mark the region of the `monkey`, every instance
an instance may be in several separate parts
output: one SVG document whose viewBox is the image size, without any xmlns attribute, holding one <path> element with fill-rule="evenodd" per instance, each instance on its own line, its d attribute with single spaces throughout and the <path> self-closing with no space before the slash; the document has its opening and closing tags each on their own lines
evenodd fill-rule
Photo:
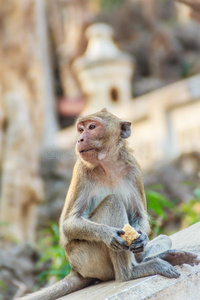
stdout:
<svg viewBox="0 0 200 300">
<path fill-rule="evenodd" d="M 63 279 L 53 285 L 31 295 L 20 298 L 24 300 L 53 300 L 92 284 L 96 281 L 107 281 L 111 280 L 124 281 L 157 274 L 172 278 L 178 278 L 181 274 L 173 267 L 184 263 L 194 265 L 200 262 L 196 254 L 189 252 L 171 249 L 172 243 L 168 236 L 161 235 L 151 241 L 147 238 L 150 231 L 143 181 L 140 167 L 127 143 L 127 139 L 131 134 L 131 122 L 122 120 L 105 109 L 98 112 L 78 119 L 77 123 L 78 139 L 76 145 L 77 161 L 74 167 L 72 178 L 60 219 L 60 243 L 65 250 L 67 259 L 71 266 L 71 272 Z M 141 234 L 130 246 L 119 236 L 124 233 L 122 229 L 127 222 Z"/>
</svg>

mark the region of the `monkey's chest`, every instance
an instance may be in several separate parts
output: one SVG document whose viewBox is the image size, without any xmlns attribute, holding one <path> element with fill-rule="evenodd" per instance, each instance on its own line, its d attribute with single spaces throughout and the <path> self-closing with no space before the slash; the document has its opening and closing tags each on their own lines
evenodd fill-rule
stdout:
<svg viewBox="0 0 200 300">
<path fill-rule="evenodd" d="M 110 187 L 95 189 L 96 193 L 92 193 L 90 198 L 88 200 L 86 208 L 84 212 L 84 216 L 86 217 L 90 217 L 90 216 L 94 211 L 102 202 L 106 197 L 110 195 L 114 195 L 118 197 L 124 204 L 126 209 L 129 210 L 130 208 L 130 203 L 132 203 L 132 199 L 133 194 L 126 190 L 122 187 L 118 185 L 119 186 L 114 187 Z"/>
</svg>

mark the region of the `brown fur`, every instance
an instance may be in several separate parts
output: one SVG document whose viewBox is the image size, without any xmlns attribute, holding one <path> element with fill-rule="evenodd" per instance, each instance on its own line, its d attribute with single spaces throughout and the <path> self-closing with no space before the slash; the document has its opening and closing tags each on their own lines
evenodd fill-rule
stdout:
<svg viewBox="0 0 200 300">
<path fill-rule="evenodd" d="M 63 280 L 60 286 L 60 292 L 63 296 L 73 290 L 77 290 L 97 279 L 103 281 L 115 279 L 122 281 L 155 274 L 161 274 L 168 277 L 176 277 L 180 275 L 172 265 L 185 263 L 194 264 L 199 262 L 196 255 L 188 253 L 169 250 L 171 246 L 171 241 L 168 237 L 163 235 L 148 243 L 147 235 L 150 229 L 146 209 L 146 202 L 141 172 L 140 168 L 127 144 L 125 139 L 130 136 L 130 122 L 120 120 L 105 109 L 92 115 L 79 119 L 77 125 L 79 136 L 76 147 L 79 157 L 74 168 L 72 179 L 60 220 L 60 239 L 72 268 L 72 274 L 79 279 L 73 283 L 73 289 L 69 285 L 68 276 L 64 281 L 68 286 L 63 287 Z M 122 229 L 127 222 L 140 232 L 140 237 L 132 242 L 130 247 L 121 238 Z M 44 299 L 53 300 L 59 295 L 46 292 L 45 298 L 42 290 L 39 298 L 34 298 L 34 294 L 25 299 Z M 55 288 L 59 291 L 59 282 Z"/>
</svg>

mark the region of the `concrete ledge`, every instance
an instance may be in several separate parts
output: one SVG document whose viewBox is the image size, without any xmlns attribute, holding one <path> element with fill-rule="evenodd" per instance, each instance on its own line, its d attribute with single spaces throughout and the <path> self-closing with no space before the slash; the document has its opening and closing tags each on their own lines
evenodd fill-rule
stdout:
<svg viewBox="0 0 200 300">
<path fill-rule="evenodd" d="M 84 289 L 61 298 L 58 300 L 75 300 L 79 299 L 86 300 L 128 300 L 132 299 L 137 300 L 166 300 L 196 300 L 200 299 L 200 265 L 192 267 L 188 265 L 176 266 L 177 270 L 182 274 L 178 279 L 169 279 L 159 275 L 152 276 L 144 278 L 121 283 L 115 282 L 115 281 L 98 284 Z M 200 222 L 171 236 L 173 244 L 173 248 L 180 249 L 200 253 Z"/>
</svg>

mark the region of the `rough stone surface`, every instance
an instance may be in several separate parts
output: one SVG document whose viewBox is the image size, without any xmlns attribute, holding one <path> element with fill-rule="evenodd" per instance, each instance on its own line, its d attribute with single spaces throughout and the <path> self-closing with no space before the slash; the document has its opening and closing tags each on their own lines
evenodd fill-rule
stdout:
<svg viewBox="0 0 200 300">
<path fill-rule="evenodd" d="M 54 221 L 58 222 L 64 203 L 67 191 L 69 187 L 72 175 L 73 168 L 76 158 L 73 147 L 72 147 L 67 150 L 54 148 L 47 151 L 43 151 L 41 158 L 41 176 L 44 182 L 45 201 L 43 201 L 39 207 L 38 212 L 38 219 L 39 225 L 45 226 L 50 221 Z"/>
<path fill-rule="evenodd" d="M 0 291 L 0 300 L 6 300 L 15 299 L 32 288 L 36 283 L 35 276 L 36 272 L 36 265 L 39 258 L 39 253 L 29 245 L 28 244 L 20 245 L 14 247 L 0 241 L 0 284 L 1 282 Z"/>
<path fill-rule="evenodd" d="M 112 281 L 113 282 L 108 282 L 89 287 L 82 290 L 61 298 L 58 300 L 74 300 L 78 299 L 97 300 L 127 300 L 131 299 L 140 300 L 166 300 L 189 300 L 196 300 L 200 299 L 200 287 L 199 283 L 200 277 L 200 265 L 192 267 L 187 265 L 176 266 L 181 275 L 178 279 L 171 279 L 158 275 L 148 277 L 127 282 L 120 283 Z M 200 222 L 171 236 L 173 244 L 173 248 L 182 249 L 200 253 Z"/>
</svg>

